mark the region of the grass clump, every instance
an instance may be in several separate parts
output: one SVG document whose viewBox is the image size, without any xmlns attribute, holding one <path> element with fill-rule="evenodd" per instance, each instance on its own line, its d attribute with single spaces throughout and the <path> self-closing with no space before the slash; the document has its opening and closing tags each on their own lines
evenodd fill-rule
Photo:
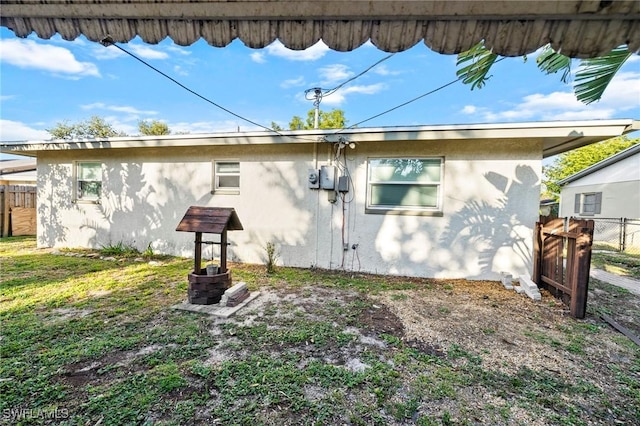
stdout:
<svg viewBox="0 0 640 426">
<path fill-rule="evenodd" d="M 118 243 L 112 244 L 107 245 L 100 248 L 99 253 L 104 256 L 129 257 L 137 257 L 141 255 L 140 251 L 132 245 L 123 243 L 124 242 L 120 241 Z M 151 254 L 153 254 L 152 251 L 151 249 Z M 147 248 L 150 249 L 150 246 Z"/>
<path fill-rule="evenodd" d="M 266 270 L 268 274 L 272 274 L 276 272 L 276 264 L 279 257 L 279 253 L 278 252 L 275 244 L 271 242 L 268 242 L 265 247 L 266 257 Z"/>
</svg>

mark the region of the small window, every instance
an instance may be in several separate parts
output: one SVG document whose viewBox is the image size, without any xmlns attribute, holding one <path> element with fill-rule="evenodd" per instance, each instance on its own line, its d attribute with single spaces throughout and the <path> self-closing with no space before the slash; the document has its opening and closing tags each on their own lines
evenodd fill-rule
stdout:
<svg viewBox="0 0 640 426">
<path fill-rule="evenodd" d="M 240 166 L 239 162 L 223 161 L 218 161 L 214 163 L 214 192 L 219 192 L 238 193 L 240 188 Z"/>
<path fill-rule="evenodd" d="M 85 201 L 98 202 L 101 196 L 102 190 L 102 164 L 99 162 L 78 162 L 76 165 L 76 199 L 80 201 Z"/>
<path fill-rule="evenodd" d="M 580 214 L 586 216 L 591 216 L 602 213 L 601 212 L 602 196 L 602 192 L 595 192 L 591 193 L 582 193 L 576 194 L 575 199 L 575 206 L 574 213 Z"/>
<path fill-rule="evenodd" d="M 584 214 L 594 214 L 595 212 L 596 200 L 596 196 L 593 192 L 592 194 L 584 194 L 582 210 L 583 215 Z"/>
<path fill-rule="evenodd" d="M 438 215 L 442 215 L 442 178 L 443 160 L 439 158 L 386 158 L 386 159 L 369 159 L 368 176 L 367 213 L 388 213 Z"/>
</svg>

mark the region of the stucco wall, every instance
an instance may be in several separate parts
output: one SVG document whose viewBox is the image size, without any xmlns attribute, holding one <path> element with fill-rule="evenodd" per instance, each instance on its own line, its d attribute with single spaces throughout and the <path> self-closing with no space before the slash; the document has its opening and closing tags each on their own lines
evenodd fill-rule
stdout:
<svg viewBox="0 0 640 426">
<path fill-rule="evenodd" d="M 437 142 L 382 142 L 362 143 L 347 152 L 347 162 L 353 181 L 348 203 L 329 203 L 326 191 L 308 189 L 307 170 L 330 164 L 332 157 L 330 145 L 297 144 L 129 150 L 95 150 L 40 153 L 38 164 L 38 242 L 40 246 L 97 247 L 121 242 L 145 249 L 149 243 L 156 252 L 192 256 L 194 234 L 175 232 L 176 226 L 190 205 L 234 207 L 245 229 L 229 233 L 231 259 L 251 263 L 264 263 L 266 242 L 274 242 L 278 248 L 281 264 L 303 267 L 317 267 L 414 276 L 495 279 L 501 270 L 517 274 L 531 272 L 532 230 L 537 217 L 541 166 L 541 145 L 534 141 L 475 141 Z M 365 214 L 367 158 L 386 156 L 444 156 L 443 217 Z M 73 203 L 73 160 L 96 160 L 103 162 L 103 192 L 101 204 Z M 236 160 L 240 162 L 240 195 L 212 194 L 212 160 Z M 343 250 L 342 233 L 349 249 Z"/>
</svg>

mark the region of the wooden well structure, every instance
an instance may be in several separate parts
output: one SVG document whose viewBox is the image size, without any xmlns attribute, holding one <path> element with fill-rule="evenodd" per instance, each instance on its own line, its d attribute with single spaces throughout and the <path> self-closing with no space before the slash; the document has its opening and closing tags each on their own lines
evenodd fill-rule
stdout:
<svg viewBox="0 0 640 426">
<path fill-rule="evenodd" d="M 231 272 L 227 269 L 227 231 L 243 230 L 242 224 L 233 208 L 191 206 L 187 211 L 175 231 L 195 232 L 194 268 L 192 272 L 188 274 L 189 285 L 188 290 L 188 303 L 206 305 L 218 303 L 226 289 L 232 286 Z M 208 274 L 207 269 L 202 267 L 202 245 L 208 245 L 213 244 L 221 246 L 220 255 L 220 264 L 218 270 Z M 203 234 L 216 234 L 220 236 L 220 241 L 211 241 L 203 240 Z"/>
</svg>

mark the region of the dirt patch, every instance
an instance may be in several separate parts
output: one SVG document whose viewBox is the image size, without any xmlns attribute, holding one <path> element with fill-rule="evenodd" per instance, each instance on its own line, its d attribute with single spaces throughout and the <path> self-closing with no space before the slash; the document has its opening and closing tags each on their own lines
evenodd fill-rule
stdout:
<svg viewBox="0 0 640 426">
<path fill-rule="evenodd" d="M 565 406 L 579 411 L 581 419 L 596 408 L 599 420 L 585 424 L 614 424 L 617 417 L 605 408 L 628 405 L 629 399 L 612 378 L 612 364 L 621 371 L 633 371 L 637 358 L 625 338 L 606 325 L 591 311 L 585 320 L 570 318 L 568 308 L 544 290 L 539 303 L 507 289 L 496 281 L 418 281 L 409 289 L 384 291 L 374 294 L 321 285 L 260 288 L 261 296 L 228 319 L 181 312 L 166 313 L 148 324 L 148 331 L 166 328 L 171 335 L 176 324 L 186 322 L 191 333 L 199 333 L 203 340 L 179 345 L 156 343 L 126 351 L 115 351 L 98 359 L 67 365 L 59 380 L 77 390 L 80 399 L 85 385 L 116 386 L 120 379 L 142 371 L 171 389 L 148 415 L 148 419 L 173 419 L 175 414 L 166 410 L 166 405 L 187 407 L 196 399 L 201 406 L 188 418 L 191 424 L 208 424 L 235 409 L 264 424 L 298 424 L 302 414 L 310 425 L 324 411 L 332 413 L 322 424 L 349 424 L 349 417 L 359 418 L 365 424 L 418 424 L 417 419 L 440 419 L 443 425 L 470 422 L 480 424 L 553 424 L 558 419 L 565 419 Z M 619 306 L 635 309 L 639 301 L 612 288 L 595 285 L 591 289 L 597 302 L 608 306 L 614 298 L 625 302 Z M 155 370 L 149 356 L 161 362 L 172 358 L 185 381 L 173 389 L 170 373 Z M 324 407 L 314 414 L 292 410 L 298 404 Z M 221 402 L 230 391 L 238 393 L 228 407 Z M 571 386 L 587 386 L 593 390 L 583 394 Z M 253 410 L 255 400 L 271 408 Z M 296 374 L 308 377 L 299 383 Z"/>
<path fill-rule="evenodd" d="M 358 319 L 359 324 L 366 330 L 377 335 L 386 334 L 400 338 L 404 338 L 404 327 L 400 319 L 384 304 L 373 304 L 370 308 L 363 311 L 360 315 Z"/>
<path fill-rule="evenodd" d="M 604 313 L 609 315 L 622 325 L 630 330 L 635 336 L 640 336 L 640 296 L 634 296 L 627 291 L 611 285 L 596 280 L 590 279 L 590 289 L 588 295 L 588 310 L 591 316 L 594 320 L 598 319 L 600 313 Z"/>
<path fill-rule="evenodd" d="M 112 352 L 94 361 L 74 363 L 66 366 L 65 371 L 60 377 L 62 382 L 78 387 L 88 384 L 96 385 L 103 380 L 103 376 L 112 370 L 120 370 L 129 374 L 147 369 L 146 367 L 134 364 L 136 360 L 167 348 L 176 347 L 170 344 L 165 346 L 159 345 L 151 345 L 136 350 L 126 351 L 118 351 Z"/>
</svg>

